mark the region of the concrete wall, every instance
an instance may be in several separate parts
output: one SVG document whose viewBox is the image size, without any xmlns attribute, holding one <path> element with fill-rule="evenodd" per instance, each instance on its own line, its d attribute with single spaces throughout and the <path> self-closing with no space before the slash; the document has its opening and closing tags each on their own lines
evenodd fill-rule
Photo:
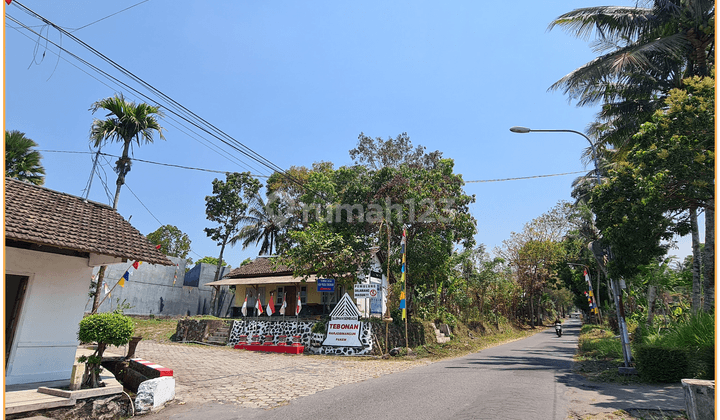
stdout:
<svg viewBox="0 0 720 420">
<path fill-rule="evenodd" d="M 7 385 L 56 380 L 64 380 L 70 378 L 72 368 L 78 343 L 77 338 L 78 325 L 83 316 L 83 306 L 87 300 L 92 268 L 88 266 L 88 259 L 6 247 L 5 252 L 5 273 L 29 276 L 27 288 L 8 362 L 5 379 Z"/>
<path fill-rule="evenodd" d="M 124 301 L 132 307 L 125 310 L 124 314 L 133 315 L 189 316 L 210 314 L 213 287 L 204 285 L 215 280 L 216 266 L 204 263 L 198 264 L 185 274 L 186 260 L 180 258 L 168 257 L 176 265 L 168 266 L 142 264 L 135 270 L 123 287 L 117 286 L 99 308 L 99 312 L 110 312 Z M 109 288 L 113 287 L 131 265 L 133 261 L 125 263 L 109 265 L 105 273 L 105 281 Z M 219 298 L 222 316 L 229 315 L 234 296 L 227 287 L 221 287 Z M 92 301 L 89 301 L 85 308 L 88 313 L 91 309 Z M 226 274 L 227 268 L 223 267 L 221 275 Z M 98 267 L 93 272 L 98 272 Z"/>
</svg>

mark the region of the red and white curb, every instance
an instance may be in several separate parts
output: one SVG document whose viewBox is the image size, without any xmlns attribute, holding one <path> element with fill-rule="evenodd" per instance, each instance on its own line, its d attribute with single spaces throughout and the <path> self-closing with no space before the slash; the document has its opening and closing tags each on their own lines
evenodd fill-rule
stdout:
<svg viewBox="0 0 720 420">
<path fill-rule="evenodd" d="M 138 363 L 147 367 L 155 370 L 159 373 L 159 377 L 167 376 L 172 377 L 173 375 L 173 370 L 143 359 L 139 358 L 132 358 L 131 361 Z"/>
</svg>

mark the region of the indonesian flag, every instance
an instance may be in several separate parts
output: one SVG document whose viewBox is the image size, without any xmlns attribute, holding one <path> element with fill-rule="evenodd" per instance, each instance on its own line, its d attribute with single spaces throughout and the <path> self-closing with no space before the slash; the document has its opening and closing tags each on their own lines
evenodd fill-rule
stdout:
<svg viewBox="0 0 720 420">
<path fill-rule="evenodd" d="M 302 307 L 300 293 L 297 293 L 297 303 L 295 311 L 296 316 L 299 315 L 300 312 Z"/>
<path fill-rule="evenodd" d="M 280 310 L 279 309 L 280 314 L 284 316 L 285 314 L 286 309 L 287 305 L 286 300 L 286 293 L 284 293 L 283 297 L 283 301 Z"/>
<path fill-rule="evenodd" d="M 274 312 L 274 297 L 272 293 L 271 292 L 271 296 L 267 304 L 266 311 L 266 312 L 268 316 L 272 316 Z"/>
<path fill-rule="evenodd" d="M 246 293 L 246 296 L 244 302 L 242 306 L 241 311 L 244 317 L 248 316 L 247 315 L 247 301 L 248 297 Z"/>
<path fill-rule="evenodd" d="M 258 298 L 256 299 L 256 303 L 255 307 L 257 311 L 258 316 L 262 314 L 263 313 L 263 309 L 258 295 Z"/>
</svg>

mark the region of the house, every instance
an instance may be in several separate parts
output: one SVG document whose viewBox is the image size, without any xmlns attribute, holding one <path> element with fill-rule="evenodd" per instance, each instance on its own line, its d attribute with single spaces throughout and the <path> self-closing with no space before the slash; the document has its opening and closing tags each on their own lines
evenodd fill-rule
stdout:
<svg viewBox="0 0 720 420">
<path fill-rule="evenodd" d="M 234 269 L 221 280 L 206 284 L 206 286 L 235 286 L 235 301 L 233 307 L 233 316 L 240 316 L 240 310 L 247 295 L 248 302 L 247 307 L 249 316 L 255 316 L 255 306 L 258 295 L 264 311 L 272 295 L 276 317 L 285 295 L 287 306 L 285 314 L 294 317 L 298 292 L 300 296 L 302 307 L 300 315 L 310 316 L 329 313 L 346 292 L 352 294 L 352 290 L 347 290 L 344 286 L 336 285 L 333 292 L 318 291 L 318 277 L 312 274 L 305 281 L 300 277 L 293 276 L 293 272 L 286 266 L 272 263 L 272 257 L 259 257 L 249 263 Z M 378 298 L 358 300 L 358 306 L 364 315 L 380 316 L 384 313 L 386 306 L 387 281 L 380 266 L 379 253 L 373 251 L 370 272 L 358 274 L 358 283 L 376 283 L 381 292 Z"/>
<path fill-rule="evenodd" d="M 13 179 L 5 178 L 5 245 L 4 252 L 5 274 L 5 384 L 10 385 L 52 381 L 69 379 L 76 354 L 78 323 L 82 319 L 90 285 L 93 267 L 124 262 L 130 260 L 165 265 L 173 264 L 111 207 Z"/>
</svg>

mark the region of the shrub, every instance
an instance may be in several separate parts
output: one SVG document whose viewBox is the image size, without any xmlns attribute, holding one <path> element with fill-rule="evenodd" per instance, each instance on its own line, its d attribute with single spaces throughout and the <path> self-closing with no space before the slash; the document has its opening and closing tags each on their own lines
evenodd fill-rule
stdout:
<svg viewBox="0 0 720 420">
<path fill-rule="evenodd" d="M 134 323 L 132 319 L 119 313 L 102 313 L 88 316 L 81 320 L 79 325 L 78 338 L 81 342 L 88 343 L 96 342 L 97 346 L 95 351 L 92 355 L 87 357 L 83 356 L 78 361 L 86 363 L 86 370 L 82 383 L 91 388 L 95 388 L 99 386 L 99 375 L 101 368 L 102 356 L 107 345 L 121 346 L 128 343 L 134 331 Z"/>
<path fill-rule="evenodd" d="M 641 345 L 636 347 L 634 354 L 639 375 L 644 381 L 651 382 L 658 382 L 675 383 L 688 376 L 690 364 L 687 352 L 681 349 L 664 347 L 659 345 Z"/>
</svg>

